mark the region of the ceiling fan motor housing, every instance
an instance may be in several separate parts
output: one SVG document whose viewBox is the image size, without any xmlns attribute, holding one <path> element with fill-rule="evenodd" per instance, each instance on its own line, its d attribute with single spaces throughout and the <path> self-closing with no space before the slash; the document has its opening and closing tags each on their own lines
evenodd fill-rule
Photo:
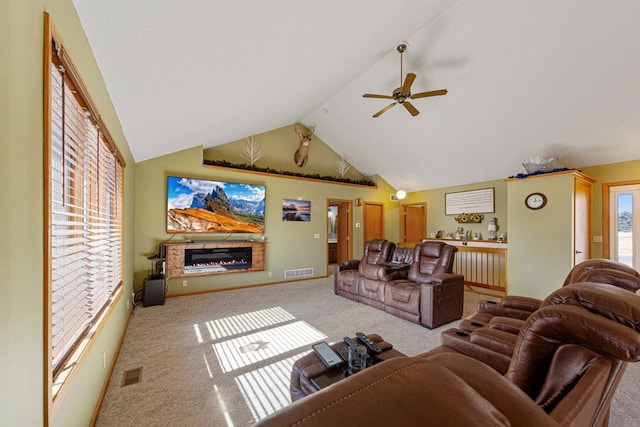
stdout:
<svg viewBox="0 0 640 427">
<path fill-rule="evenodd" d="M 401 87 L 394 89 L 394 90 L 392 95 L 394 100 L 395 100 L 399 103 L 403 103 L 406 99 L 410 97 L 410 92 L 404 93 L 402 91 L 402 87 Z"/>
</svg>

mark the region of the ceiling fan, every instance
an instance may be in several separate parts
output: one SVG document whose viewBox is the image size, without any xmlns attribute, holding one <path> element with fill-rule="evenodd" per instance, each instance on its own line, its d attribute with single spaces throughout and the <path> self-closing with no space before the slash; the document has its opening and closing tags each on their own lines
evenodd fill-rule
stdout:
<svg viewBox="0 0 640 427">
<path fill-rule="evenodd" d="M 423 92 L 415 94 L 411 94 L 410 89 L 417 75 L 413 73 L 407 73 L 404 83 L 402 82 L 403 72 L 403 54 L 407 46 L 405 43 L 398 45 L 397 50 L 400 54 L 401 61 L 400 68 L 400 87 L 393 90 L 392 95 L 367 94 L 369 93 L 362 94 L 364 98 L 373 98 L 392 99 L 395 101 L 373 115 L 372 118 L 377 118 L 394 106 L 399 103 L 403 105 L 412 116 L 417 116 L 420 112 L 407 100 L 433 96 L 445 95 L 448 91 L 445 89 Z"/>
</svg>

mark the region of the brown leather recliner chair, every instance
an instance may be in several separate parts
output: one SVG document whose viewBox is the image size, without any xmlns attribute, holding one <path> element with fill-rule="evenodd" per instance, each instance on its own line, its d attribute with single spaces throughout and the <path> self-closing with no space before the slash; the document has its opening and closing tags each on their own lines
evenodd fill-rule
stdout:
<svg viewBox="0 0 640 427">
<path fill-rule="evenodd" d="M 630 266 L 613 260 L 599 258 L 587 260 L 574 266 L 565 279 L 563 286 L 578 282 L 608 283 L 635 292 L 640 288 L 640 274 Z M 529 315 L 540 307 L 542 300 L 528 297 L 510 295 L 503 298 L 498 302 L 490 301 L 479 301 L 477 310 L 478 314 L 473 320 L 480 322 L 488 323 L 492 317 L 497 316 L 526 320 Z"/>
<path fill-rule="evenodd" d="M 480 302 L 478 306 L 479 312 L 459 323 L 458 329 L 451 329 L 444 332 L 440 338 L 443 344 L 475 358 L 491 366 L 499 372 L 505 374 L 511 361 L 518 335 L 527 318 L 537 309 L 544 305 L 543 301 L 532 298 L 516 296 L 507 296 L 498 304 L 493 304 L 487 301 Z M 579 264 L 569 272 L 563 286 L 570 285 L 576 281 L 594 283 L 607 283 L 628 291 L 635 291 L 640 288 L 640 274 L 630 267 L 612 260 L 600 259 L 592 259 Z"/>
<path fill-rule="evenodd" d="M 580 283 L 561 288 L 546 299 L 548 303 L 530 316 L 522 329 L 506 377 L 470 357 L 437 348 L 420 356 L 390 359 L 302 399 L 259 422 L 260 426 L 302 425 L 311 426 L 342 425 L 391 425 L 422 426 L 463 425 L 486 426 L 607 426 L 610 404 L 627 362 L 640 361 L 640 296 L 612 286 Z"/>
<path fill-rule="evenodd" d="M 464 276 L 452 272 L 455 254 L 459 250 L 454 246 L 441 242 L 424 242 L 414 247 L 413 260 L 406 279 L 396 280 L 387 283 L 385 291 L 385 311 L 400 317 L 420 324 L 429 328 L 433 328 L 460 318 L 463 311 L 464 289 Z"/>
<path fill-rule="evenodd" d="M 495 305 L 495 309 L 477 313 L 461 322 L 457 329 L 451 329 L 444 332 L 441 337 L 442 344 L 479 360 L 491 366 L 502 374 L 506 373 L 511 361 L 519 333 L 525 322 L 518 313 L 517 318 L 510 317 L 521 311 L 526 314 L 527 310 L 515 309 L 516 305 L 528 300 L 538 301 L 534 299 L 513 296 L 503 298 L 508 301 L 503 305 Z M 609 260 L 596 259 L 587 261 L 575 266 L 568 275 L 564 283 L 564 287 L 571 285 L 576 280 L 583 280 L 579 283 L 592 283 L 594 287 L 600 282 L 609 284 L 616 287 L 624 292 L 635 291 L 640 287 L 640 275 L 629 266 Z M 549 298 L 536 304 L 540 307 L 550 304 Z M 491 304 L 483 303 L 479 308 L 491 307 Z"/>
</svg>

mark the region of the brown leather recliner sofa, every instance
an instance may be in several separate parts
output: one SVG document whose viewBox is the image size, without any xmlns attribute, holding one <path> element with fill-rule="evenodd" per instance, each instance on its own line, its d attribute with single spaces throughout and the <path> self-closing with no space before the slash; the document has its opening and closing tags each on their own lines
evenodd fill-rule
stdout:
<svg viewBox="0 0 640 427">
<path fill-rule="evenodd" d="M 309 426 L 343 425 L 466 426 L 606 426 L 611 402 L 626 363 L 640 361 L 640 296 L 608 284 L 577 283 L 559 289 L 545 300 L 547 304 L 531 314 L 521 330 L 508 371 L 504 376 L 485 364 L 446 347 L 439 347 L 415 357 L 400 357 L 387 360 L 298 401 L 259 422 L 260 426 L 304 425 Z"/>
<path fill-rule="evenodd" d="M 511 361 L 518 335 L 526 320 L 534 311 L 549 304 L 548 300 L 540 300 L 517 296 L 507 296 L 497 303 L 482 300 L 478 305 L 478 312 L 469 318 L 464 320 L 455 328 L 443 332 L 441 339 L 443 344 L 465 354 L 469 355 L 491 366 L 502 374 L 506 373 Z M 640 289 L 640 274 L 627 265 L 614 261 L 602 259 L 591 259 L 576 265 L 570 272 L 565 280 L 563 287 L 576 282 L 589 283 L 603 283 L 610 284 L 624 290 L 634 292 Z"/>
<path fill-rule="evenodd" d="M 392 242 L 380 239 L 367 242 L 362 260 L 347 260 L 337 267 L 334 276 L 334 292 L 349 299 L 367 304 L 402 318 L 429 328 L 433 328 L 458 319 L 462 316 L 464 293 L 464 276 L 452 273 L 454 259 L 457 248 L 442 242 L 425 242 L 417 245 L 413 248 L 399 248 Z"/>
<path fill-rule="evenodd" d="M 640 273 L 628 265 L 608 259 L 597 258 L 587 260 L 576 265 L 569 273 L 564 281 L 563 286 L 578 282 L 607 283 L 635 292 L 640 288 Z M 503 298 L 497 303 L 490 301 L 481 301 L 478 305 L 478 314 L 483 313 L 487 314 L 475 316 L 474 320 L 488 322 L 493 316 L 508 317 L 516 319 L 526 320 L 530 314 L 540 307 L 542 300 L 528 297 L 510 295 Z"/>
</svg>

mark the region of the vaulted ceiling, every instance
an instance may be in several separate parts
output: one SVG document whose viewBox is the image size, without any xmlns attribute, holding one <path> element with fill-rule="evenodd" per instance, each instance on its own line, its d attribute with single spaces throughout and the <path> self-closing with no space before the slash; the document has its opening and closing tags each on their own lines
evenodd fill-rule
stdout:
<svg viewBox="0 0 640 427">
<path fill-rule="evenodd" d="M 195 146 L 213 147 L 298 122 L 315 125 L 317 135 L 364 174 L 379 174 L 395 187 L 413 191 L 504 178 L 524 171 L 521 164 L 532 156 L 557 157 L 560 166 L 577 167 L 640 159 L 640 2 L 633 0 L 458 1 L 454 0 L 323 0 L 215 0 L 113 0 L 108 1 L 74 0 L 136 162 Z M 400 57 L 395 47 L 401 42 L 408 42 L 403 71 L 417 74 L 412 93 L 447 88 L 448 95 L 411 100 L 421 114 L 413 117 L 399 104 L 378 118 L 370 117 L 391 102 L 385 99 L 364 99 L 363 93 L 389 94 L 400 85 Z"/>
</svg>

